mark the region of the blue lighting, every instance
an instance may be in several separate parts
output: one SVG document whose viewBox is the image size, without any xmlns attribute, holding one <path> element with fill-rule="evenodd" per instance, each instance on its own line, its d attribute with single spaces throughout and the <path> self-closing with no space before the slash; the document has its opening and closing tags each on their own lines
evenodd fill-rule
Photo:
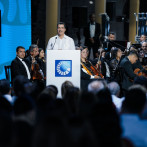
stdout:
<svg viewBox="0 0 147 147">
<path fill-rule="evenodd" d="M 16 57 L 16 47 L 19 46 L 24 46 L 26 50 L 28 49 L 31 44 L 31 0 L 2 0 L 0 1 L 1 19 L 1 34 L 2 36 L 0 38 L 0 79 L 6 78 L 5 77 L 4 66 L 6 65 L 10 65 L 12 60 Z"/>
</svg>

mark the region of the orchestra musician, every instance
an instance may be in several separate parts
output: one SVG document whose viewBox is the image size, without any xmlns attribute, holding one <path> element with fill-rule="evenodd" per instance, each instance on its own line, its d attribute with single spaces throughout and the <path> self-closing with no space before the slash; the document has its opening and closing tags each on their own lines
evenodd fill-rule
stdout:
<svg viewBox="0 0 147 147">
<path fill-rule="evenodd" d="M 38 59 L 42 69 L 44 76 L 45 78 L 46 76 L 46 66 L 45 53 L 43 48 L 39 48 L 39 52 Z"/>
<path fill-rule="evenodd" d="M 112 82 L 113 81 L 115 81 L 119 83 L 120 81 L 120 77 L 121 79 L 119 72 L 119 64 L 122 56 L 122 52 L 121 49 L 117 48 L 114 48 L 111 53 L 110 68 L 110 73 Z"/>
<path fill-rule="evenodd" d="M 125 93 L 128 89 L 133 83 L 134 78 L 137 76 L 134 72 L 132 66 L 132 64 L 136 63 L 136 62 L 138 59 L 138 53 L 137 55 L 136 51 L 131 51 L 128 56 L 127 56 L 121 60 L 120 65 L 123 70 L 123 77 L 121 83 L 122 88 L 124 95 Z"/>
<path fill-rule="evenodd" d="M 96 68 L 97 67 L 93 65 L 92 62 L 92 61 L 87 60 L 88 54 L 89 54 L 88 49 L 88 47 L 87 46 L 83 46 L 80 50 L 81 50 L 81 86 L 82 90 L 87 89 L 88 84 L 92 81 L 90 80 L 97 79 L 101 78 L 101 74 L 99 72 Z"/>
<path fill-rule="evenodd" d="M 44 77 L 41 64 L 39 59 L 37 57 L 39 53 L 39 50 L 37 45 L 33 44 L 29 47 L 30 55 L 31 56 L 29 56 L 25 59 L 29 66 L 29 69 L 31 69 L 31 79 L 32 81 L 37 80 L 44 80 Z"/>
</svg>

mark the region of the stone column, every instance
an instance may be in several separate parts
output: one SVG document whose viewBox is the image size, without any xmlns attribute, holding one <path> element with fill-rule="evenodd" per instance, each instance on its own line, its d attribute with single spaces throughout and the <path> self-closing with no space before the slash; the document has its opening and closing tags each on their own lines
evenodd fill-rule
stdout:
<svg viewBox="0 0 147 147">
<path fill-rule="evenodd" d="M 57 23 L 59 22 L 60 18 L 60 0 L 46 0 L 46 34 L 45 32 L 46 36 L 45 38 L 46 42 L 46 46 L 47 45 L 49 38 L 50 38 L 56 35 L 57 33 Z"/>
<path fill-rule="evenodd" d="M 106 0 L 95 0 L 95 10 L 96 18 L 96 22 L 101 24 L 101 16 L 98 14 L 102 13 L 106 13 Z"/>
<path fill-rule="evenodd" d="M 130 0 L 130 14 L 129 18 L 130 16 L 129 21 L 129 42 L 130 40 L 133 44 L 135 42 L 136 30 L 136 16 L 135 18 L 134 13 L 137 13 L 138 15 L 139 11 L 140 0 Z"/>
</svg>

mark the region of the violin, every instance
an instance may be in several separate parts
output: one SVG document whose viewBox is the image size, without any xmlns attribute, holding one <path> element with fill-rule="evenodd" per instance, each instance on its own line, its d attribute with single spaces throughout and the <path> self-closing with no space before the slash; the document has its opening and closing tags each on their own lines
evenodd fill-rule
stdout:
<svg viewBox="0 0 147 147">
<path fill-rule="evenodd" d="M 44 79 L 44 78 L 40 70 L 39 64 L 35 62 L 36 63 L 32 63 L 31 68 L 32 76 L 32 80 L 40 80 Z"/>
<path fill-rule="evenodd" d="M 145 65 L 144 67 L 143 65 L 142 75 L 147 78 L 147 65 Z"/>
<path fill-rule="evenodd" d="M 137 67 L 134 71 L 134 73 L 138 76 L 142 76 L 142 73 L 140 69 L 138 68 Z"/>
<path fill-rule="evenodd" d="M 134 72 L 137 76 L 142 76 L 147 77 L 146 70 L 147 72 L 147 66 L 143 66 L 143 69 L 142 70 L 138 68 L 135 69 Z"/>
<path fill-rule="evenodd" d="M 90 61 L 88 62 L 92 65 L 90 67 L 94 74 L 102 78 L 104 78 L 104 76 L 102 74 L 101 69 L 101 65 L 99 63 L 101 55 L 101 51 L 96 65 L 97 66 L 93 66 L 91 62 Z"/>
<path fill-rule="evenodd" d="M 104 78 L 104 77 L 98 68 L 98 66 L 96 69 L 95 65 L 94 67 L 90 61 L 88 62 L 92 65 L 90 67 L 94 74 L 102 78 Z"/>
<path fill-rule="evenodd" d="M 92 73 L 88 68 L 82 61 L 81 63 L 82 67 L 85 69 L 90 76 L 93 75 Z"/>
</svg>

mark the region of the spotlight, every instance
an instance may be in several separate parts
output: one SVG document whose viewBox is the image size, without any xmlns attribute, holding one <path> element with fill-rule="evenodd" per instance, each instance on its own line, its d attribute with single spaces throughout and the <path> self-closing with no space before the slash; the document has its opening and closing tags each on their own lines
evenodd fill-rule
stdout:
<svg viewBox="0 0 147 147">
<path fill-rule="evenodd" d="M 93 4 L 93 1 L 89 1 L 89 4 Z"/>
</svg>

